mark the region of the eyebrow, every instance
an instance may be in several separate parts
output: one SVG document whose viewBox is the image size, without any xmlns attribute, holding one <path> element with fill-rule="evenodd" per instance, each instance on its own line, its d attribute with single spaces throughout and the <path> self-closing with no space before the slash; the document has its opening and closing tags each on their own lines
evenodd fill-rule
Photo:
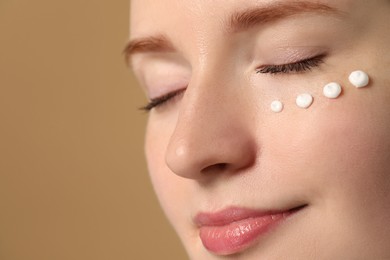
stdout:
<svg viewBox="0 0 390 260">
<path fill-rule="evenodd" d="M 340 11 L 327 5 L 321 3 L 304 1 L 290 1 L 288 2 L 281 2 L 237 12 L 232 14 L 224 23 L 224 27 L 228 33 L 235 33 L 247 30 L 258 25 L 262 25 L 279 20 L 287 18 L 294 15 L 305 13 L 334 14 L 340 14 Z M 163 35 L 158 35 L 147 37 L 134 39 L 129 41 L 126 45 L 123 52 L 125 56 L 126 62 L 129 66 L 129 60 L 131 56 L 137 53 L 160 52 L 174 52 L 175 50 L 174 45 Z"/>
<path fill-rule="evenodd" d="M 127 43 L 123 51 L 126 61 L 128 65 L 130 56 L 131 56 L 137 53 L 158 52 L 171 52 L 175 51 L 175 49 L 173 45 L 165 36 L 161 35 L 156 35 L 158 36 L 153 36 L 134 39 Z"/>
<path fill-rule="evenodd" d="M 240 12 L 234 13 L 228 20 L 226 27 L 228 32 L 233 33 L 243 31 L 258 25 L 263 25 L 272 22 L 287 18 L 291 16 L 305 13 L 330 14 L 336 15 L 340 15 L 339 10 L 324 4 L 315 2 L 301 1 L 292 1 L 288 2 L 281 2 L 264 6 L 258 8 L 245 10 Z"/>
</svg>

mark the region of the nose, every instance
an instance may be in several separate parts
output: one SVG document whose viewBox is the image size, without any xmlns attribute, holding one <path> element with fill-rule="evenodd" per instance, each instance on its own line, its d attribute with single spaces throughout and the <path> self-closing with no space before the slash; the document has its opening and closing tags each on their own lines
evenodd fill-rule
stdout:
<svg viewBox="0 0 390 260">
<path fill-rule="evenodd" d="M 191 82 L 180 104 L 180 109 L 175 129 L 170 139 L 166 153 L 166 163 L 173 173 L 185 178 L 201 180 L 213 176 L 218 176 L 237 173 L 251 166 L 255 162 L 257 150 L 256 142 L 253 131 L 256 127 L 251 127 L 253 121 L 250 107 L 244 101 L 249 100 L 245 95 L 245 91 L 240 91 L 239 87 L 228 84 L 217 83 L 211 80 L 197 83 Z"/>
</svg>

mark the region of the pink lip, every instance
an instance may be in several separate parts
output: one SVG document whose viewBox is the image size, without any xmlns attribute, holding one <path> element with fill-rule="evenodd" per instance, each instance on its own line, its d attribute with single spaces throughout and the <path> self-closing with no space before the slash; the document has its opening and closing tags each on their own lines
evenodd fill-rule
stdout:
<svg viewBox="0 0 390 260">
<path fill-rule="evenodd" d="M 258 238 L 267 233 L 270 229 L 274 228 L 288 217 L 304 207 L 298 207 L 290 210 L 274 211 L 270 211 L 264 212 L 242 208 L 232 207 L 215 213 L 200 213 L 195 217 L 194 222 L 199 226 L 200 232 L 199 236 L 206 249 L 215 254 L 220 255 L 227 255 L 237 253 L 246 249 L 256 242 Z"/>
</svg>

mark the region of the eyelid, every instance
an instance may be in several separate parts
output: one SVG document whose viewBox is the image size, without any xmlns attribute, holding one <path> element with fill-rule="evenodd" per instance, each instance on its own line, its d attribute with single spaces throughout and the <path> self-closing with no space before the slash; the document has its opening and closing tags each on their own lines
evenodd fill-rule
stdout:
<svg viewBox="0 0 390 260">
<path fill-rule="evenodd" d="M 183 88 L 185 89 L 179 89 L 160 96 L 152 99 L 148 102 L 148 104 L 140 108 L 140 110 L 142 110 L 148 112 L 154 108 L 164 105 L 171 101 L 176 97 L 183 93 L 187 89 Z"/>
<path fill-rule="evenodd" d="M 298 61 L 292 63 L 275 65 L 263 65 L 256 69 L 256 73 L 271 74 L 277 74 L 282 73 L 286 74 L 295 72 L 296 73 L 302 72 L 310 70 L 315 67 L 319 66 L 323 61 L 327 54 L 322 54 L 312 57 L 308 58 Z M 176 90 L 152 99 L 150 100 L 148 104 L 140 108 L 140 109 L 148 112 L 154 108 L 164 105 L 171 101 L 176 97 L 183 93 L 187 88 L 181 89 Z"/>
<path fill-rule="evenodd" d="M 323 59 L 328 55 L 325 53 L 308 58 L 304 59 L 294 62 L 285 64 L 273 65 L 263 65 L 259 67 L 256 69 L 256 73 L 269 74 L 278 74 L 282 73 L 286 74 L 291 73 L 297 73 L 311 70 L 312 68 L 317 67 L 322 63 L 323 63 Z"/>
</svg>

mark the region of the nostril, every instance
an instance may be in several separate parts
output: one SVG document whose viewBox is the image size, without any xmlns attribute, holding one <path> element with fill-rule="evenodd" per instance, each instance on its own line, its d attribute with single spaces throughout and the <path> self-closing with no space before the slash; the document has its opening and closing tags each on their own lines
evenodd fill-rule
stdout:
<svg viewBox="0 0 390 260">
<path fill-rule="evenodd" d="M 214 172 L 219 171 L 217 172 L 221 172 L 225 170 L 227 170 L 225 169 L 229 166 L 228 165 L 227 163 L 217 163 L 219 164 L 215 164 L 208 166 L 201 170 L 201 173 Z"/>
</svg>

